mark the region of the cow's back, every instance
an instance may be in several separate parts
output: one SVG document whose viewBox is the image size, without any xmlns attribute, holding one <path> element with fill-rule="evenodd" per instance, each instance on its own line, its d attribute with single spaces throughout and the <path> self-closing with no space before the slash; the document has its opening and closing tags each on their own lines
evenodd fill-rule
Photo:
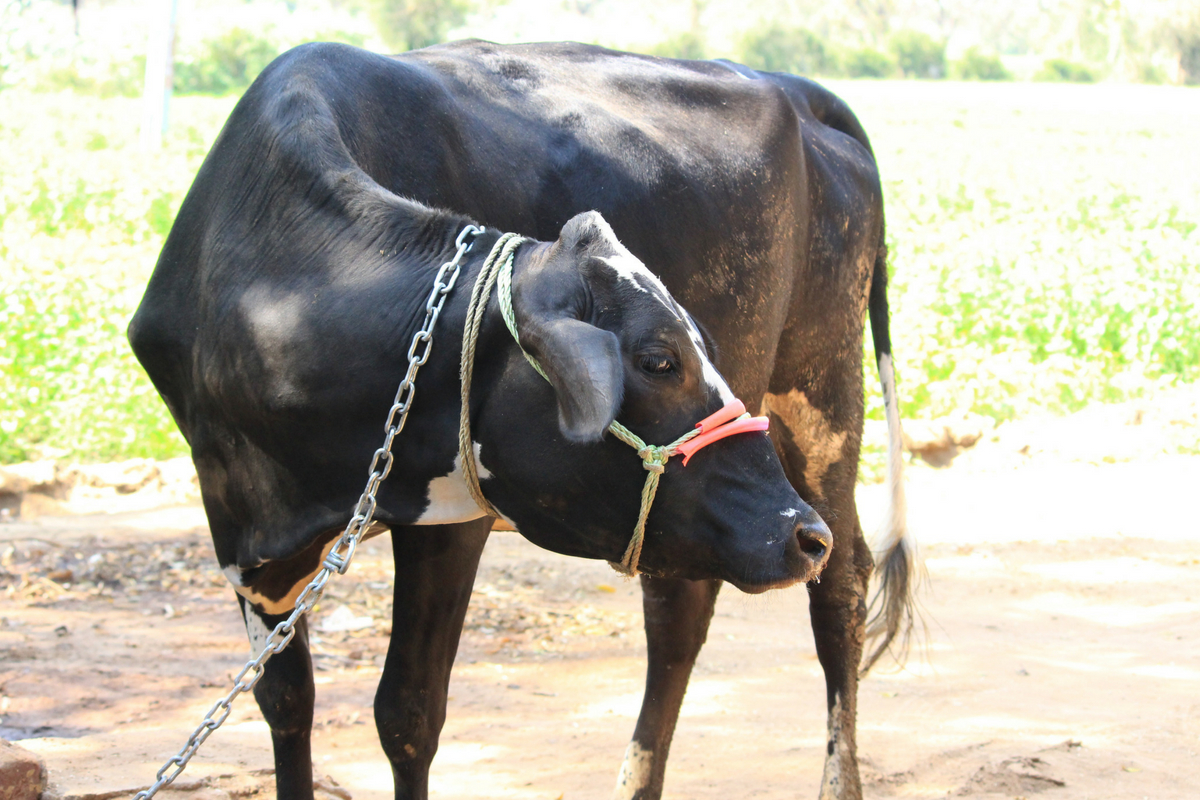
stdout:
<svg viewBox="0 0 1200 800">
<path fill-rule="evenodd" d="M 670 60 L 569 43 L 504 46 L 469 40 L 386 58 L 327 44 L 296 52 L 297 65 L 342 58 L 340 84 L 348 71 L 360 75 L 353 92 L 334 102 L 351 133 L 350 149 L 365 171 L 395 194 L 466 214 L 490 226 L 550 241 L 575 213 L 599 209 L 625 243 L 707 327 L 725 351 L 735 348 L 748 357 L 721 365 L 736 392 L 750 396 L 765 390 L 780 331 L 797 314 L 812 317 L 823 299 L 861 292 L 865 276 L 857 246 L 837 260 L 812 251 L 825 245 L 810 227 L 817 217 L 862 231 L 877 231 L 881 225 L 878 178 L 866 138 L 850 111 L 833 95 L 812 82 L 720 62 Z"/>
</svg>

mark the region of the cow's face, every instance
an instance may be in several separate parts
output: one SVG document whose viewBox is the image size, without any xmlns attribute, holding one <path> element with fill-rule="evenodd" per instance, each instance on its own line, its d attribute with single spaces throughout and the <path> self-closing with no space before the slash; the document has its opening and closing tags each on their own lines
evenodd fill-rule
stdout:
<svg viewBox="0 0 1200 800">
<path fill-rule="evenodd" d="M 666 445 L 693 428 L 697 422 L 735 398 L 709 359 L 699 330 L 652 273 L 624 248 L 598 213 L 587 213 L 570 220 L 555 244 L 527 246 L 514 279 L 514 303 L 522 346 L 539 361 L 551 380 L 549 385 L 532 370 L 506 333 L 491 336 L 480 361 L 482 400 L 472 437 L 478 444 L 484 495 L 532 541 L 561 553 L 619 561 L 635 528 L 646 472 L 635 450 L 605 431 L 615 417 L 650 444 Z M 647 574 L 689 578 L 722 578 L 746 590 L 760 590 L 815 579 L 826 562 L 832 539 L 827 527 L 789 484 L 766 433 L 732 435 L 697 452 L 684 468 L 681 455 L 669 460 L 648 520 L 639 569 Z"/>
</svg>

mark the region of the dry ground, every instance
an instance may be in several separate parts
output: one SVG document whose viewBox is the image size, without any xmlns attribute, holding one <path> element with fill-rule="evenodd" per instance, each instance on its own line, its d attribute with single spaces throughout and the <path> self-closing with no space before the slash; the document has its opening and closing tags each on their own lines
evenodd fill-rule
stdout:
<svg viewBox="0 0 1200 800">
<path fill-rule="evenodd" d="M 1200 715 L 1200 530 L 1191 506 L 1200 482 L 1200 456 L 1180 455 L 1172 443 L 1196 434 L 1198 395 L 1192 390 L 1164 406 L 1119 406 L 1063 420 L 1013 426 L 943 469 L 910 469 L 911 522 L 926 555 L 928 646 L 902 670 L 880 670 L 862 684 L 859 725 L 867 797 L 1195 798 Z M 194 505 L 123 514 L 44 517 L 0 526 L 0 554 L 9 589 L 0 589 L 0 735 L 42 754 L 50 767 L 53 797 L 103 798 L 144 786 L 223 690 L 248 653 L 235 602 L 214 566 L 202 512 Z M 638 584 L 621 580 L 605 566 L 541 552 L 513 533 L 496 533 L 486 552 L 451 688 L 450 711 L 431 783 L 437 798 L 607 798 L 640 701 L 644 659 Z M 726 589 L 692 682 L 673 750 L 666 794 L 672 798 L 815 798 L 824 746 L 823 683 L 811 641 L 803 589 L 750 597 Z M 390 623 L 390 551 L 383 536 L 363 547 L 350 574 L 335 582 L 315 617 L 318 626 L 340 619 L 365 626 L 355 631 L 317 631 L 318 704 L 315 749 L 317 767 L 358 800 L 390 798 L 390 774 L 375 738 L 370 707 Z M 243 701 L 185 774 L 178 800 L 243 797 L 270 783 L 269 737 L 253 702 Z M 880 486 L 860 489 L 862 517 L 868 526 L 882 511 Z"/>
</svg>

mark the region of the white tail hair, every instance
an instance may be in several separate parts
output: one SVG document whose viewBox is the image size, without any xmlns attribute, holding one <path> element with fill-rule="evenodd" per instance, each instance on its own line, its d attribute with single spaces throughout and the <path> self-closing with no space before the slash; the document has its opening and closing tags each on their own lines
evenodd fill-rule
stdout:
<svg viewBox="0 0 1200 800">
<path fill-rule="evenodd" d="M 916 543 L 908 532 L 906 499 L 904 485 L 903 440 L 893 365 L 890 353 L 884 352 L 878 356 L 878 367 L 884 400 L 888 434 L 887 467 L 887 510 L 874 539 L 875 567 L 878 584 L 868 608 L 869 618 L 866 628 L 866 648 L 861 674 L 866 674 L 886 650 L 897 644 L 896 657 L 901 663 L 906 656 L 917 617 L 915 594 L 920 573 Z"/>
</svg>

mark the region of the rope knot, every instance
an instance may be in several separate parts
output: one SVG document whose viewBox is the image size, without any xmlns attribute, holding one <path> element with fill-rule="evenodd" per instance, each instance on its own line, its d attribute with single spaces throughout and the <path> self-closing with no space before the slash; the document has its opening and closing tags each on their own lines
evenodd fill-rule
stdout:
<svg viewBox="0 0 1200 800">
<path fill-rule="evenodd" d="M 643 459 L 643 466 L 645 470 L 661 475 L 665 470 L 665 465 L 670 456 L 666 447 L 660 446 L 649 445 L 637 451 L 639 456 Z"/>
</svg>

